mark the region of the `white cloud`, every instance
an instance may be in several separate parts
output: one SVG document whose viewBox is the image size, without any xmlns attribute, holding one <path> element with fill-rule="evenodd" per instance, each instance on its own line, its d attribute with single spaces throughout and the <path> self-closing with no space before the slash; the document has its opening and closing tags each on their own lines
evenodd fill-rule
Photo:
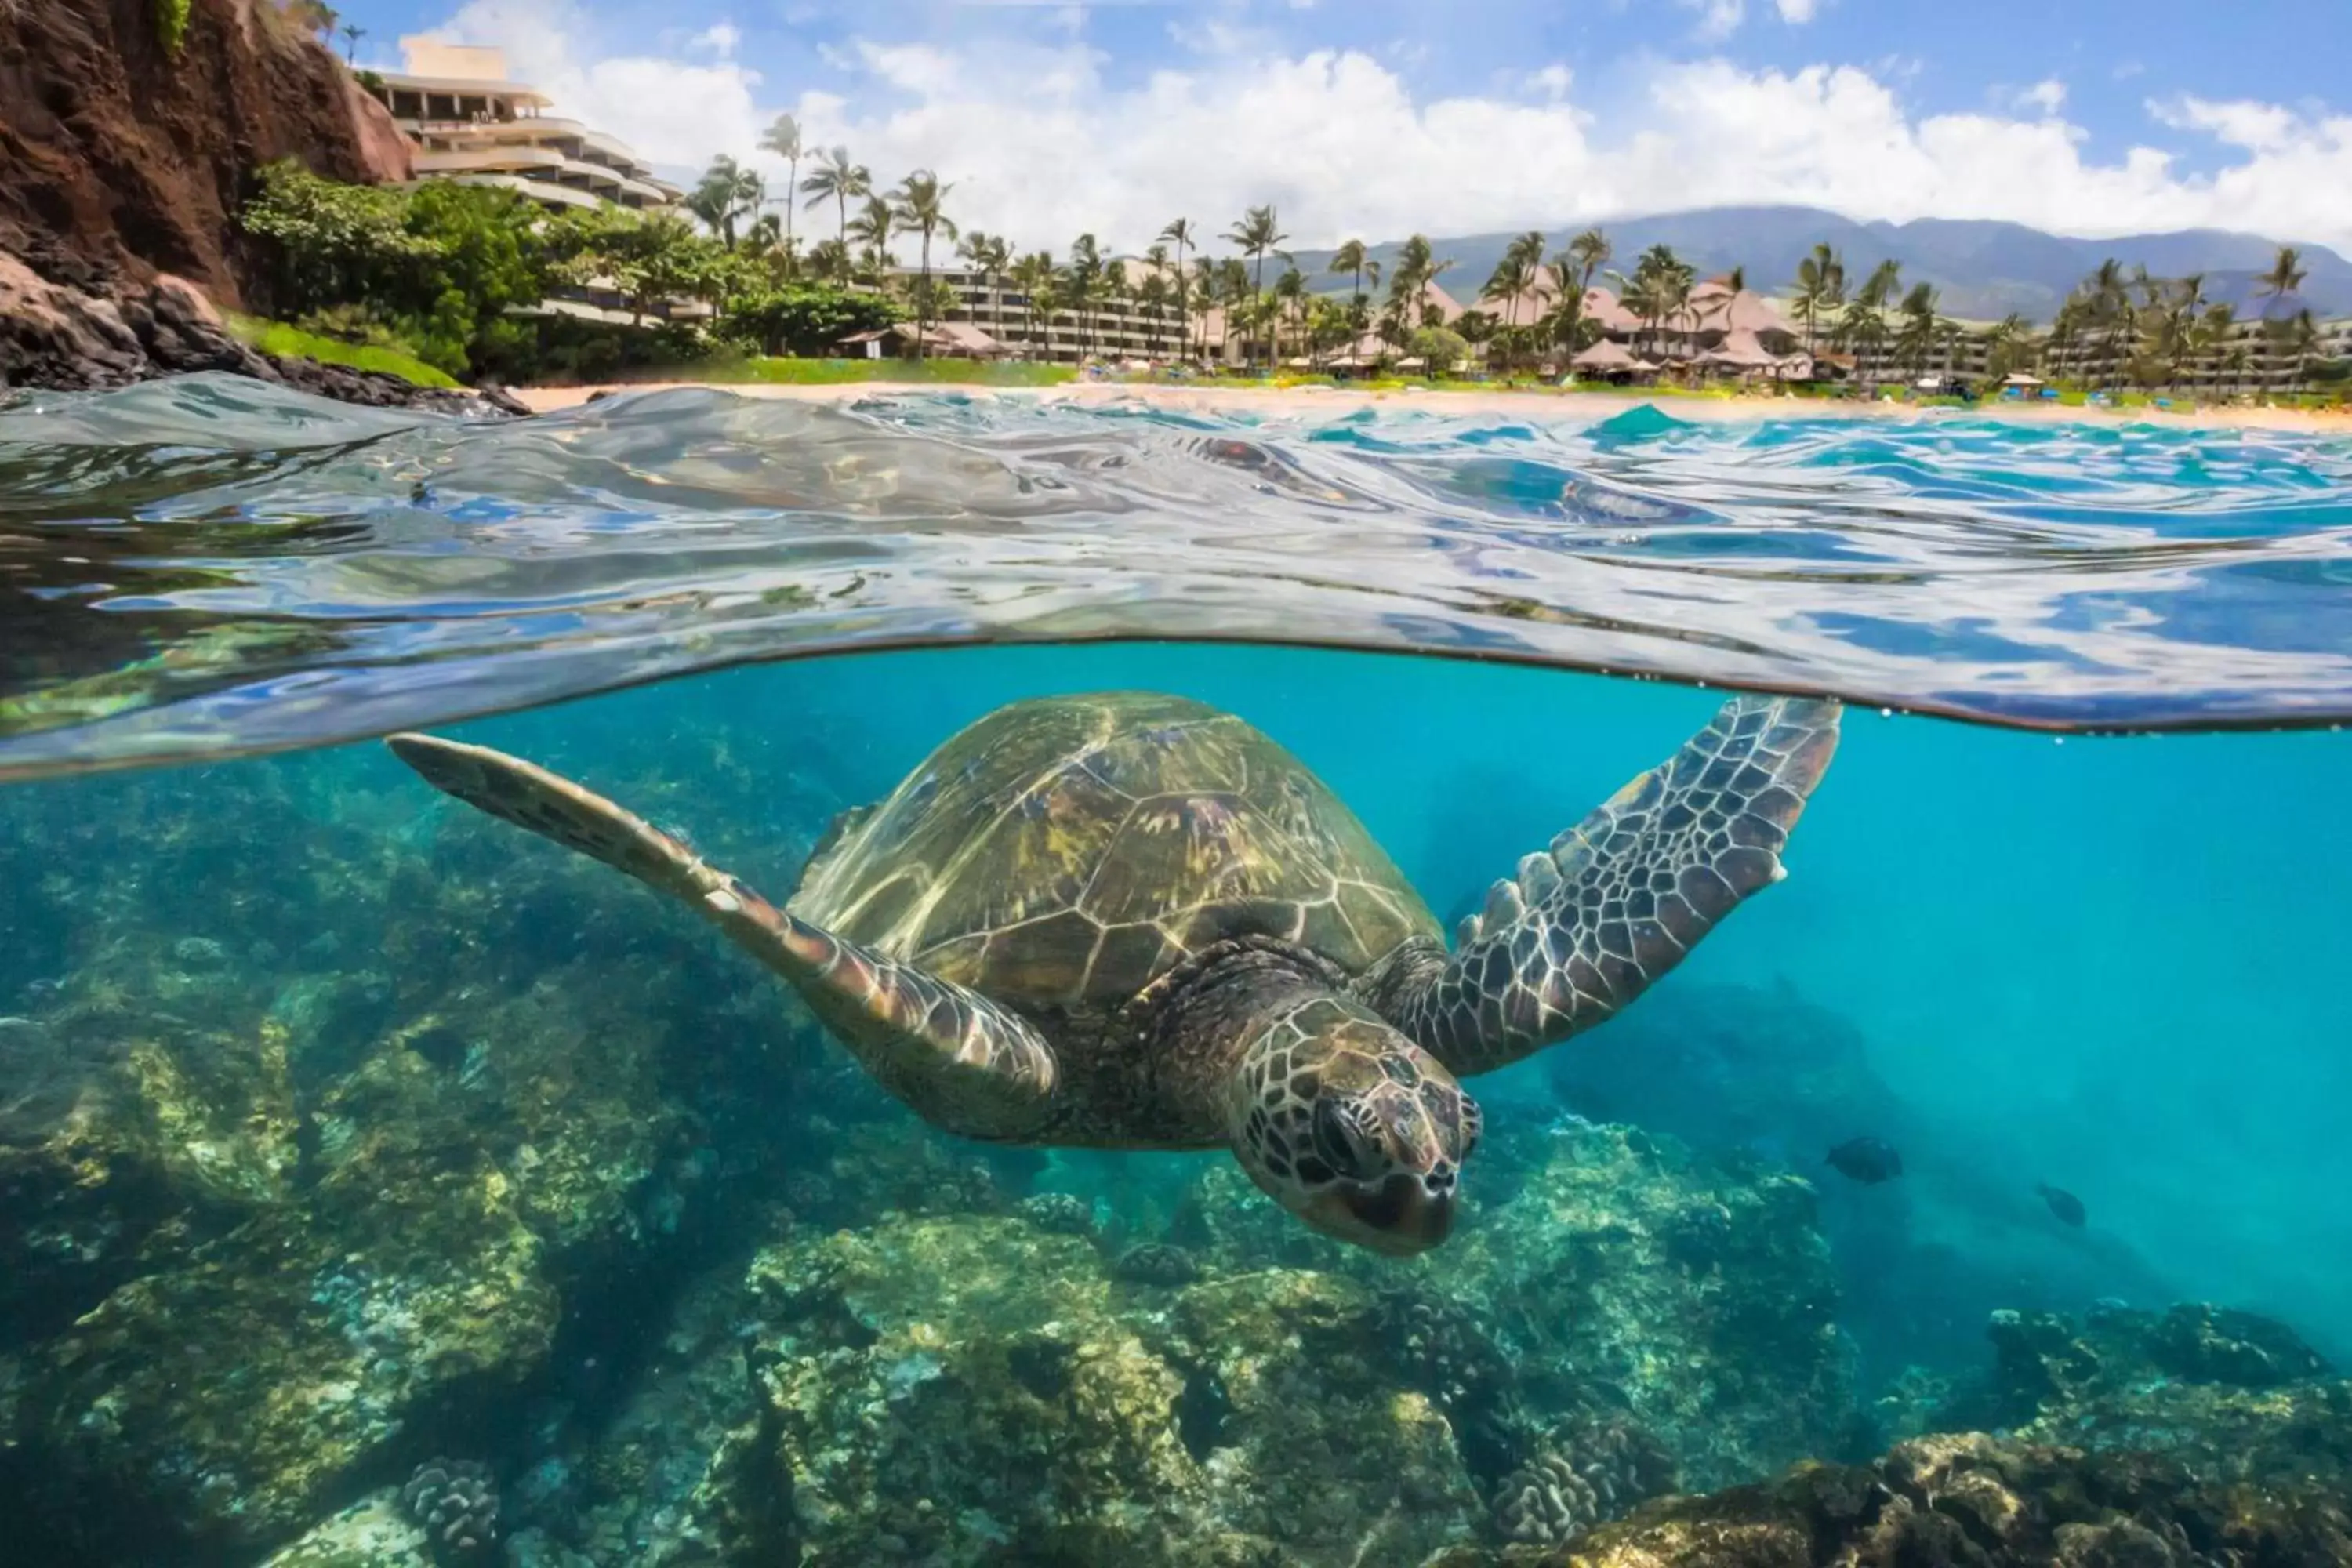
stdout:
<svg viewBox="0 0 2352 1568">
<path fill-rule="evenodd" d="M 1923 115 L 1907 109 L 1889 70 L 1820 66 L 1784 73 L 1709 59 L 1619 70 L 1639 106 L 1598 121 L 1573 99 L 1573 79 L 1543 67 L 1486 96 L 1416 96 L 1396 65 L 1351 50 L 1287 54 L 1265 39 L 1131 79 L 1083 41 L 912 43 L 869 39 L 836 53 L 824 89 L 767 96 L 758 75 L 733 59 L 589 58 L 571 40 L 593 36 L 572 0 L 470 0 L 452 26 L 468 40 L 506 44 L 517 68 L 572 112 L 633 142 L 653 161 L 688 173 L 721 151 L 750 159 L 761 127 L 782 110 L 798 115 L 807 145 L 843 143 L 884 183 L 919 166 L 957 183 L 951 206 L 960 222 L 1057 249 L 1084 229 L 1119 247 L 1140 247 L 1180 213 L 1217 232 L 1246 205 L 1273 201 L 1296 245 L 1511 229 L 1716 205 L 1787 202 L 1831 207 L 1862 218 L 1992 217 L 2089 236 L 2210 225 L 2352 247 L 2352 117 L 2185 97 L 2150 107 L 2158 134 L 2207 138 L 2226 154 L 2221 169 L 2191 174 L 2155 145 L 2093 158 L 2084 132 L 2063 118 L 2063 85 L 2046 81 L 1988 112 Z"/>
<path fill-rule="evenodd" d="M 2277 153 L 2294 145 L 2303 133 L 2303 123 L 2295 114 L 2284 107 L 2246 100 L 2215 101 L 2185 96 L 2176 100 L 2148 102 L 2149 112 L 2162 122 L 2179 129 L 2208 132 L 2222 142 L 2259 153 Z"/>
<path fill-rule="evenodd" d="M 1801 25 L 1811 21 L 1819 12 L 1819 0 L 1776 0 L 1776 8 L 1782 21 L 1790 25 Z"/>
<path fill-rule="evenodd" d="M 2066 89 L 2063 83 L 2053 78 L 2042 80 L 2016 94 L 2013 106 L 2020 110 L 2032 110 L 2046 117 L 2056 115 L 2063 107 L 2066 98 Z"/>
<path fill-rule="evenodd" d="M 560 111 L 621 137 L 654 163 L 698 171 L 716 152 L 751 146 L 766 121 L 756 102 L 761 75 L 727 57 L 705 64 L 653 56 L 614 56 L 583 59 L 574 42 L 594 36 L 592 14 L 572 0 L 470 0 L 436 31 L 459 41 L 502 47 L 513 76 L 549 93 Z M 698 43 L 714 40 L 723 24 L 702 35 Z"/>
<path fill-rule="evenodd" d="M 1541 95 L 1549 100 L 1556 101 L 1566 99 L 1573 81 L 1572 72 L 1567 65 L 1554 62 L 1529 73 L 1525 79 L 1528 89 Z"/>
<path fill-rule="evenodd" d="M 740 32 L 731 22 L 722 21 L 712 26 L 695 37 L 689 43 L 689 48 L 703 50 L 723 57 L 731 56 L 741 41 Z"/>
<path fill-rule="evenodd" d="M 1745 0 L 1678 0 L 1684 6 L 1702 12 L 1699 21 L 1694 31 L 1694 37 L 1702 43 L 1717 43 L 1728 38 L 1739 26 L 1744 19 Z M 1799 0 L 1800 5 L 1808 0 Z"/>
</svg>

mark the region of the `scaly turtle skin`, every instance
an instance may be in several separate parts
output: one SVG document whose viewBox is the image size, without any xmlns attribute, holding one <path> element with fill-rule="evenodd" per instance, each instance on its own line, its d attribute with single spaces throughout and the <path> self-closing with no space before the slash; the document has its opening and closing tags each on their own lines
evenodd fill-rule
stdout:
<svg viewBox="0 0 2352 1568">
<path fill-rule="evenodd" d="M 531 764 L 484 749 L 410 734 L 392 738 L 394 750 L 439 789 L 673 893 L 791 982 L 879 1082 L 939 1127 L 975 1138 L 1037 1144 L 1176 1149 L 1229 1144 L 1259 1185 L 1320 1230 L 1389 1252 L 1419 1251 L 1448 1234 L 1460 1164 L 1476 1143 L 1479 1115 L 1456 1078 L 1505 1065 L 1605 1019 L 1661 975 L 1742 898 L 1782 876 L 1779 852 L 1835 750 L 1840 710 L 1831 701 L 1738 697 L 1683 748 L 1497 882 L 1449 952 L 1427 908 L 1355 817 L 1290 753 L 1237 718 L 1177 697 L 1118 693 L 1016 702 L 952 736 L 879 805 L 844 817 L 782 910 L 622 808 Z"/>
</svg>

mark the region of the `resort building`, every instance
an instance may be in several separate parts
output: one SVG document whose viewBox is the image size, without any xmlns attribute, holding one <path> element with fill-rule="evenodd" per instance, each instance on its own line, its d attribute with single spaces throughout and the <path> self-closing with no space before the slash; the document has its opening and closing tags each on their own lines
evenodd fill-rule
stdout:
<svg viewBox="0 0 2352 1568">
<path fill-rule="evenodd" d="M 362 76 L 413 144 L 415 174 L 513 189 L 550 207 L 591 207 L 605 203 L 635 209 L 664 208 L 680 200 L 681 191 L 661 180 L 625 144 L 578 121 L 545 113 L 551 101 L 533 88 L 509 80 L 504 55 L 497 49 L 452 45 L 420 37 L 402 39 L 406 71 Z"/>
<path fill-rule="evenodd" d="M 2288 389 L 2307 380 L 2307 362 L 2352 357 L 2352 317 L 2316 321 L 2316 342 L 2308 358 L 2295 354 L 2285 323 L 2246 315 L 2233 321 L 2227 337 L 2187 360 L 2172 381 L 2157 381 L 2160 388 L 2208 396 L 2259 396 Z M 1955 319 L 1948 332 L 1917 363 L 1892 338 L 1823 356 L 1846 378 L 1874 386 L 1898 386 L 1923 380 L 1956 380 L 1980 388 L 1991 382 L 1995 323 Z M 2085 331 L 2068 342 L 2052 343 L 2046 323 L 2033 328 L 2039 352 L 2031 356 L 2037 375 L 2094 388 L 2147 382 L 2143 340 L 2137 332 Z"/>
<path fill-rule="evenodd" d="M 946 288 L 954 301 L 939 326 L 971 330 L 955 336 L 955 347 L 926 349 L 984 358 L 1005 353 L 1040 362 L 1076 363 L 1087 360 L 1166 360 L 1198 357 L 1205 342 L 1210 358 L 1224 358 L 1228 346 L 1222 310 L 1193 311 L 1190 326 L 1191 353 L 1186 353 L 1186 328 L 1171 302 L 1154 310 L 1137 297 L 1153 268 L 1139 258 L 1111 259 L 1123 286 L 1117 295 L 1085 313 L 1058 309 L 1049 317 L 1034 310 L 1030 297 L 1003 276 L 968 269 L 933 269 L 931 279 Z M 911 285 L 917 276 L 912 268 L 898 268 L 898 279 Z"/>
</svg>

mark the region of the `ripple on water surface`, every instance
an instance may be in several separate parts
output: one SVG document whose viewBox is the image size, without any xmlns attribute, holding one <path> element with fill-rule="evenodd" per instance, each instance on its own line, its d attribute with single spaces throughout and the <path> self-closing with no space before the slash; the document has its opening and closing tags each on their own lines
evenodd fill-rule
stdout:
<svg viewBox="0 0 2352 1568">
<path fill-rule="evenodd" d="M 1342 414 L 1213 416 L 1145 404 L 883 395 L 826 405 L 688 390 L 630 396 L 526 422 L 478 425 L 330 405 L 253 383 L 203 375 L 106 394 L 25 397 L 0 412 L 0 776 L 341 740 L 739 661 L 887 646 L 1133 637 L 1305 642 L 1547 662 L 1689 680 L 1832 691 L 1864 701 L 2009 721 L 2086 728 L 2335 721 L 2352 712 L 2352 442 L 2337 437 L 1968 417 L 1680 422 L 1644 405 L 1610 418 L 1532 400 L 1528 416 L 1450 416 L 1402 403 Z"/>
</svg>

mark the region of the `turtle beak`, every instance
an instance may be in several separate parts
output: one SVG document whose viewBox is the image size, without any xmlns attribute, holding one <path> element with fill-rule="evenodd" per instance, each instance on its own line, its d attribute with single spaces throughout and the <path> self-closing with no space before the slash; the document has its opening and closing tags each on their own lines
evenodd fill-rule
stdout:
<svg viewBox="0 0 2352 1568">
<path fill-rule="evenodd" d="M 1349 1213 L 1370 1232 L 1375 1248 L 1402 1257 L 1420 1252 L 1442 1243 L 1450 1234 L 1454 1214 L 1454 1195 L 1450 1183 L 1435 1192 L 1418 1176 L 1399 1171 L 1389 1175 L 1379 1185 L 1349 1192 L 1344 1199 Z"/>
</svg>

